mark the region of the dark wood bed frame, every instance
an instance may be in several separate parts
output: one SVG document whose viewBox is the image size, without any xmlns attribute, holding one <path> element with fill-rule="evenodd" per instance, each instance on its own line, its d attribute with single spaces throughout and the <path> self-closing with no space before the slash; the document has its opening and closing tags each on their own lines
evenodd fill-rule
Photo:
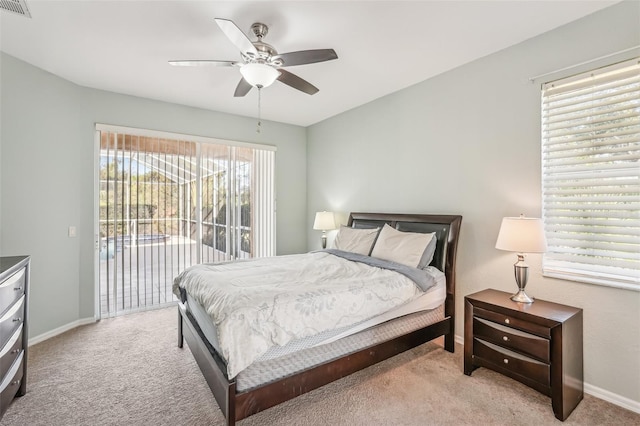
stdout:
<svg viewBox="0 0 640 426">
<path fill-rule="evenodd" d="M 247 391 L 237 392 L 235 378 L 229 380 L 226 374 L 227 369 L 224 361 L 207 340 L 194 318 L 185 305 L 186 295 L 182 294 L 179 309 L 178 346 L 182 348 L 185 339 L 211 390 L 228 424 L 233 425 L 240 420 L 365 368 L 429 341 L 444 335 L 444 348 L 450 352 L 454 352 L 455 280 L 456 252 L 462 217 L 457 215 L 391 214 L 386 213 L 351 213 L 347 225 L 358 228 L 377 227 L 386 223 L 401 231 L 414 232 L 435 232 L 438 240 L 435 254 L 431 264 L 444 272 L 446 276 L 447 293 L 445 303 L 445 319 L 410 333 L 321 364 L 292 375 Z"/>
</svg>

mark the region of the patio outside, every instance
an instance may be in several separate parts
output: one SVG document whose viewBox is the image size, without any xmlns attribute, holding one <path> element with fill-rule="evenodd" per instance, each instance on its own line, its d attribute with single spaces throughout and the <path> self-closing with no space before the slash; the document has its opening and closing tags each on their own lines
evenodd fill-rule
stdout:
<svg viewBox="0 0 640 426">
<path fill-rule="evenodd" d="M 198 150 L 195 143 L 103 132 L 101 136 L 99 216 L 100 249 L 99 258 L 100 316 L 106 317 L 173 303 L 178 299 L 172 292 L 173 278 L 186 268 L 197 263 L 216 262 L 250 257 L 252 252 L 251 213 L 251 149 L 216 145 L 202 145 Z"/>
</svg>

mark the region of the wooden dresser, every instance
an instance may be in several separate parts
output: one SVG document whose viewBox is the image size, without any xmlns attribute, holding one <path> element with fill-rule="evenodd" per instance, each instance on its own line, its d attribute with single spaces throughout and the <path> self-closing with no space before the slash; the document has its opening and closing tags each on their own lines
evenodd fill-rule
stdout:
<svg viewBox="0 0 640 426">
<path fill-rule="evenodd" d="M 29 267 L 30 256 L 16 256 L 14 257 L 0 257 L 0 420 L 4 414 L 14 398 L 25 394 L 27 373 L 28 303 Z"/>
<path fill-rule="evenodd" d="M 564 421 L 583 398 L 583 326 L 582 309 L 536 299 L 532 304 L 517 303 L 510 300 L 511 294 L 495 290 L 485 290 L 465 297 L 464 373 L 470 376 L 474 369 L 480 366 L 492 369 L 521 382 L 550 397 L 555 417 Z"/>
</svg>

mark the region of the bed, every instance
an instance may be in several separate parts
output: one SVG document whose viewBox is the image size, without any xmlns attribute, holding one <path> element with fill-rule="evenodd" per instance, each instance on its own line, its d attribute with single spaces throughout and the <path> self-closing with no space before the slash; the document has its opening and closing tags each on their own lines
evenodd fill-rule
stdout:
<svg viewBox="0 0 640 426">
<path fill-rule="evenodd" d="M 433 234 L 434 247 L 431 262 L 418 268 L 426 272 L 430 287 L 417 296 L 407 295 L 411 303 L 399 302 L 392 315 L 386 312 L 374 315 L 369 319 L 349 324 L 336 330 L 328 330 L 299 339 L 292 337 L 282 345 L 276 345 L 256 358 L 245 360 L 248 367 L 234 360 L 229 353 L 229 344 L 222 329 L 218 335 L 207 310 L 202 307 L 196 293 L 197 287 L 188 287 L 187 272 L 176 278 L 174 289 L 179 295 L 178 312 L 178 346 L 182 347 L 185 340 L 229 425 L 264 410 L 441 336 L 444 336 L 444 349 L 450 352 L 454 352 L 455 282 L 456 252 L 462 217 L 457 215 L 397 214 L 381 213 L 351 213 L 345 231 L 378 229 L 377 238 L 382 238 L 380 229 L 398 231 L 408 234 Z M 309 258 L 312 266 L 322 258 L 334 262 L 347 262 L 360 265 L 360 259 L 335 260 L 345 254 L 328 251 L 299 255 L 303 258 Z M 278 256 L 276 260 L 288 267 L 292 257 Z M 398 270 L 390 273 L 396 277 L 407 272 Z M 319 271 L 309 268 L 310 275 L 315 275 Z M 255 264 L 266 262 L 258 259 Z M 239 266 L 232 264 L 227 269 Z M 260 320 L 252 319 L 254 324 Z"/>
</svg>

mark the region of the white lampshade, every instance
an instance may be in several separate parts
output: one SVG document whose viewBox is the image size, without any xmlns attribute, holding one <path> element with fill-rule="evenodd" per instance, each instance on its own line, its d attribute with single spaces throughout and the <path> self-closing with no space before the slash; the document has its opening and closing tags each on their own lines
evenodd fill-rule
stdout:
<svg viewBox="0 0 640 426">
<path fill-rule="evenodd" d="M 498 249 L 503 250 L 521 253 L 541 253 L 546 251 L 547 247 L 543 224 L 541 219 L 537 218 L 522 217 L 507 217 L 503 218 L 501 226 L 495 247 Z"/>
<path fill-rule="evenodd" d="M 324 211 L 322 212 L 317 212 L 315 216 L 313 227 L 314 230 L 322 230 L 324 231 L 328 230 L 332 230 L 336 228 L 335 220 L 333 212 L 328 212 Z"/>
<path fill-rule="evenodd" d="M 279 77 L 280 73 L 278 70 L 268 65 L 260 63 L 249 63 L 244 65 L 239 69 L 244 79 L 251 85 L 255 87 L 264 88 L 270 86 Z"/>
</svg>

